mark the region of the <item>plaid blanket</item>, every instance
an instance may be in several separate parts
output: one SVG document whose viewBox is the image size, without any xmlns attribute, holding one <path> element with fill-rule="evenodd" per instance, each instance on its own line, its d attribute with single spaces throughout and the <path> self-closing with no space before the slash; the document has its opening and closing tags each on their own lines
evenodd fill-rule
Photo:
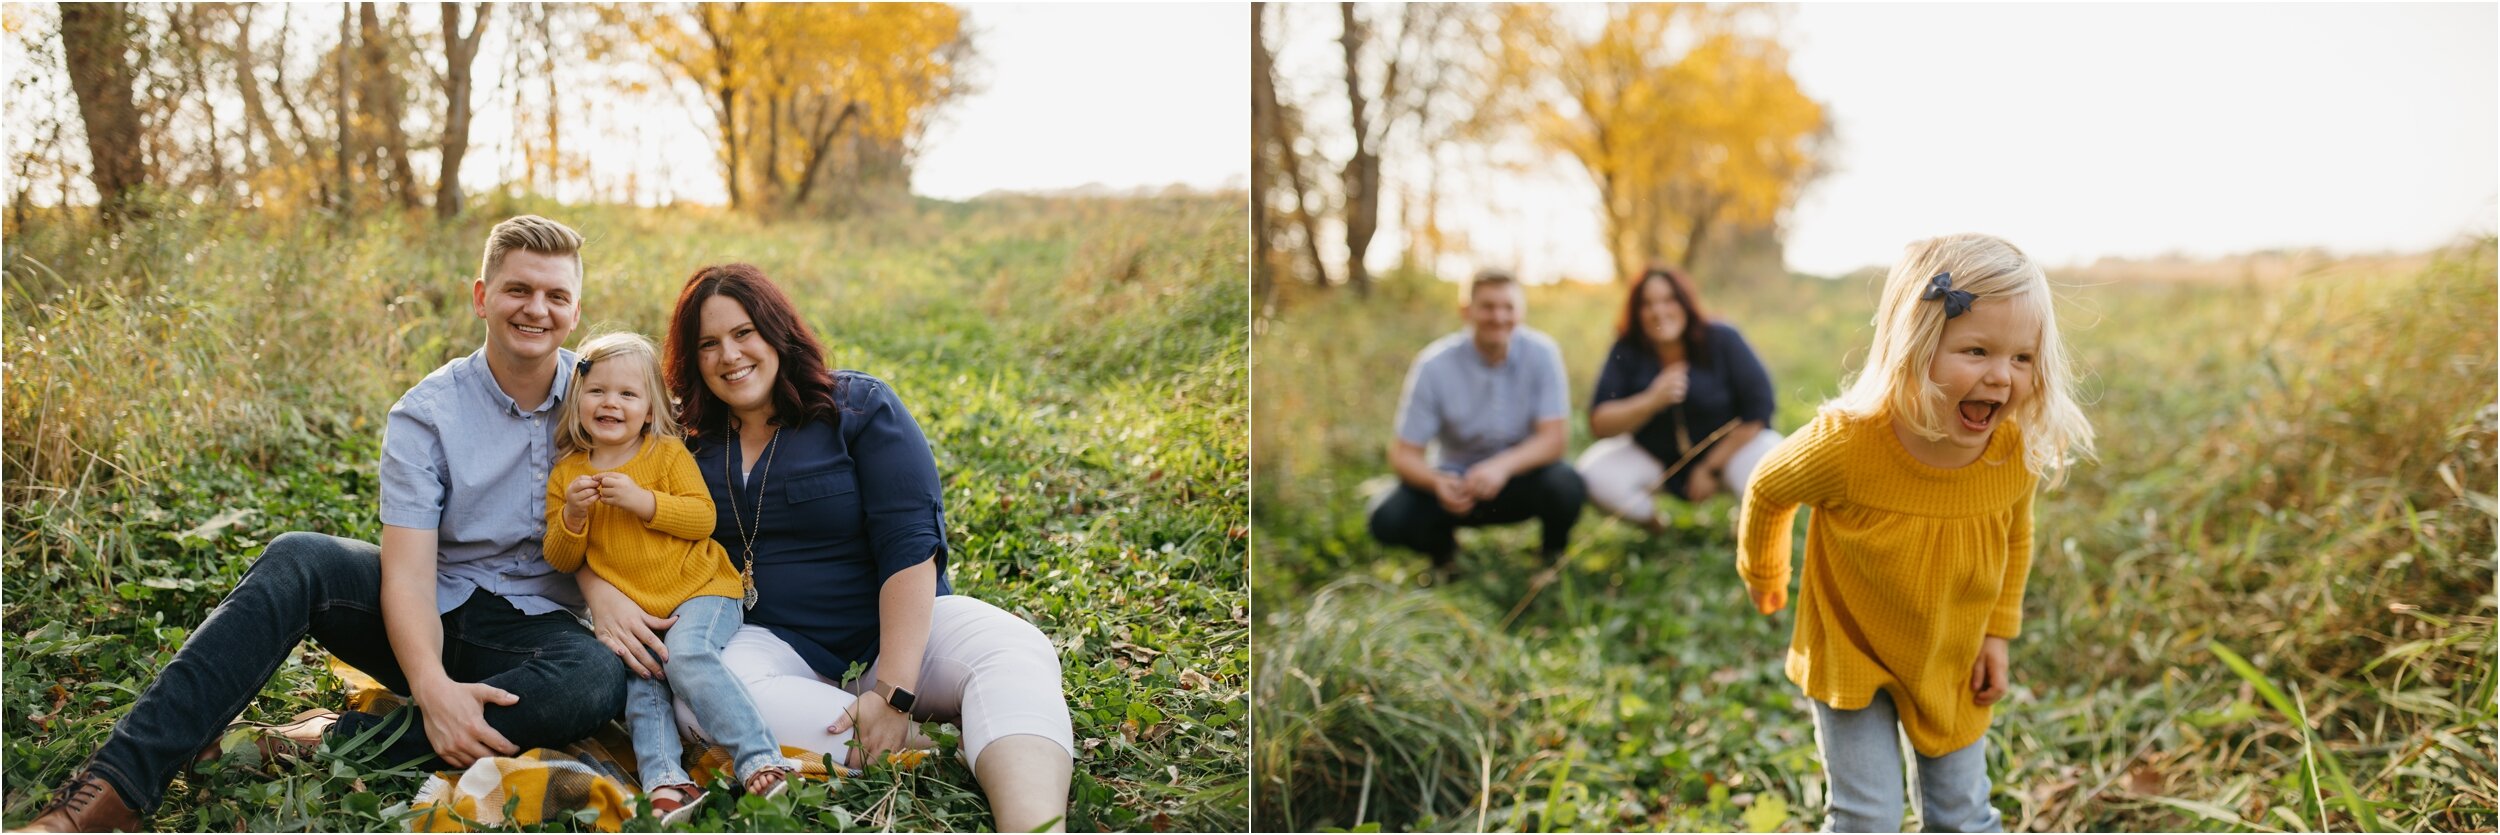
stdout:
<svg viewBox="0 0 2500 835">
<path fill-rule="evenodd" d="M 429 777 L 412 802 L 411 832 L 466 832 L 473 826 L 528 826 L 567 820 L 591 824 L 601 831 L 615 832 L 639 810 L 634 800 L 641 792 L 631 738 L 619 722 L 609 722 L 592 736 L 558 749 L 534 748 L 514 756 L 485 758 L 460 771 L 439 771 Z M 328 668 L 347 686 L 350 710 L 379 714 L 404 706 L 404 700 L 361 672 L 331 658 Z M 708 784 L 733 772 L 728 750 L 691 737 L 685 740 L 685 768 L 696 781 Z M 804 750 L 785 746 L 782 754 L 801 763 L 797 778 L 824 781 L 835 779 L 822 758 Z M 925 752 L 912 752 L 907 767 L 925 759 Z"/>
</svg>

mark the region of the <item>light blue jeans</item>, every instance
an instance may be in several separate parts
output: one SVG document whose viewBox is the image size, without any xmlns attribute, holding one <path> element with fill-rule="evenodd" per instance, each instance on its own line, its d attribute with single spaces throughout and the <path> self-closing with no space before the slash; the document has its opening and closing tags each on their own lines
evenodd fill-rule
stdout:
<svg viewBox="0 0 2500 835">
<path fill-rule="evenodd" d="M 745 688 L 722 662 L 721 650 L 743 624 L 740 600 L 719 596 L 697 596 L 684 601 L 673 613 L 679 620 L 663 637 L 669 656 L 664 665 L 666 681 L 627 676 L 626 714 L 644 790 L 692 782 L 681 763 L 683 751 L 671 695 L 684 698 L 712 739 L 727 749 L 740 780 L 773 764 L 790 767 Z"/>
<path fill-rule="evenodd" d="M 1889 693 L 1879 690 L 1866 708 L 1843 711 L 1813 700 L 1815 728 L 1828 782 L 1825 831 L 1836 832 L 1900 832 L 1905 798 L 1905 779 L 1898 711 Z M 2003 832 L 2001 814 L 1988 803 L 1991 786 L 1986 769 L 1985 737 L 1970 745 L 1936 758 L 1917 754 L 1915 777 L 1920 817 L 1926 832 Z"/>
</svg>

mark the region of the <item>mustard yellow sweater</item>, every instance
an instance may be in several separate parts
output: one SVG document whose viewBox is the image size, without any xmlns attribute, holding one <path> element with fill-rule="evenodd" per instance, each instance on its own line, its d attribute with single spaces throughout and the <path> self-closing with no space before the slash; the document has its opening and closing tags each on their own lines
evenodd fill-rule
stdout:
<svg viewBox="0 0 2500 835">
<path fill-rule="evenodd" d="M 654 494 L 655 513 L 648 524 L 627 510 L 602 503 L 593 503 L 585 530 L 568 529 L 564 521 L 565 488 L 577 477 L 596 473 L 586 451 L 574 451 L 555 464 L 547 485 L 544 556 L 553 568 L 570 573 L 586 563 L 654 617 L 667 617 L 688 598 L 702 595 L 743 599 L 743 582 L 722 546 L 710 537 L 717 523 L 716 509 L 694 460 L 681 441 L 647 436 L 634 457 L 616 470 Z"/>
<path fill-rule="evenodd" d="M 1991 721 L 1991 709 L 1975 703 L 1969 679 L 1984 636 L 2014 638 L 2021 626 L 2021 603 L 2030 563 L 2032 496 L 2037 478 L 2025 466 L 2020 429 L 2010 421 L 1999 427 L 1978 461 L 1944 470 L 1913 460 L 1885 419 L 1861 421 L 1825 413 L 1779 445 L 1758 467 L 1744 500 L 1737 568 L 1752 589 L 1787 588 L 1791 575 L 1791 529 L 1797 507 L 1811 506 L 1794 633 L 1786 663 L 1786 675 L 1810 697 L 1844 711 L 1867 707 L 1878 688 L 1891 693 L 1912 746 L 1923 755 L 1940 756 L 1978 741 Z"/>
</svg>

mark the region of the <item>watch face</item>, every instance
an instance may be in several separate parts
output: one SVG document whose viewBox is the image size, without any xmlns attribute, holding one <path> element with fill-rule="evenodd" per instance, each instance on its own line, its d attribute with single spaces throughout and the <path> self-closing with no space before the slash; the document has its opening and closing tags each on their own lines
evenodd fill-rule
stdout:
<svg viewBox="0 0 2500 835">
<path fill-rule="evenodd" d="M 889 706 L 900 712 L 908 714 L 916 702 L 916 695 L 910 691 L 899 687 L 893 687 L 888 698 Z"/>
</svg>

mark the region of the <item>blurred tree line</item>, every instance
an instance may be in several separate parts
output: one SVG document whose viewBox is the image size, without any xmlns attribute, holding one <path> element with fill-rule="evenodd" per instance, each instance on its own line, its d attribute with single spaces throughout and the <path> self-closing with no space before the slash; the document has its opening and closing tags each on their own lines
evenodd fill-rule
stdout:
<svg viewBox="0 0 2500 835">
<path fill-rule="evenodd" d="M 1818 175 L 1833 131 L 1823 106 L 1804 94 L 1789 73 L 1776 10 L 1755 5 L 1615 4 L 1601 7 L 1341 3 L 1331 7 L 1252 4 L 1254 287 L 1263 309 L 1272 309 L 1282 281 L 1367 290 L 1374 280 L 1366 260 L 1391 206 L 1404 243 L 1401 262 L 1429 270 L 1444 253 L 1468 249 L 1465 234 L 1443 223 L 1443 207 L 1472 196 L 1451 193 L 1444 175 L 1470 152 L 1510 145 L 1569 160 L 1595 184 L 1617 280 L 1629 279 L 1651 260 L 1690 266 L 1719 251 L 1776 236 L 1779 218 Z M 1324 44 L 1333 57 L 1327 79 L 1292 74 L 1277 58 L 1294 44 Z"/>
<path fill-rule="evenodd" d="M 972 42 L 959 10 L 943 4 L 463 4 L 362 4 L 72 3 L 7 6 L 4 18 L 12 55 L 9 190 L 11 228 L 22 228 L 31 206 L 92 204 L 107 223 L 174 204 L 211 203 L 281 212 L 312 209 L 347 215 L 406 210 L 451 219 L 469 202 L 461 175 L 471 164 L 481 85 L 511 131 L 496 180 L 504 189 L 552 193 L 565 188 L 620 202 L 644 193 L 641 169 L 592 175 L 590 148 L 615 136 L 582 134 L 584 111 L 614 111 L 691 121 L 713 144 L 714 160 L 667 160 L 664 165 L 713 165 L 734 208 L 762 213 L 848 214 L 904 197 L 915 146 L 936 113 L 968 92 Z"/>
</svg>

